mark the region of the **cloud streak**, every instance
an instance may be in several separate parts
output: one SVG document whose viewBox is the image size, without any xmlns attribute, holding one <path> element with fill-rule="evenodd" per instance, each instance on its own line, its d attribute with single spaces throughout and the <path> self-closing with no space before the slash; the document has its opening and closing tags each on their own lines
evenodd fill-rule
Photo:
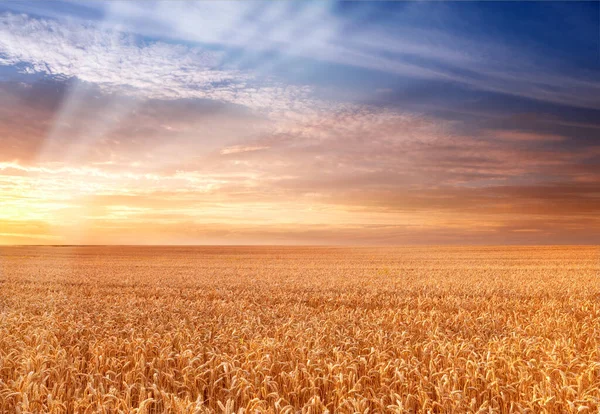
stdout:
<svg viewBox="0 0 600 414">
<path fill-rule="evenodd" d="M 403 11 L 390 14 L 387 20 L 376 20 L 378 24 L 365 24 L 359 27 L 354 26 L 354 16 L 341 16 L 334 12 L 335 3 L 255 3 L 240 4 L 231 2 L 184 4 L 158 1 L 142 6 L 134 2 L 115 2 L 108 5 L 106 12 L 115 22 L 131 24 L 132 30 L 142 34 L 167 36 L 176 39 L 240 48 L 247 52 L 245 57 L 233 59 L 236 64 L 253 59 L 256 54 L 267 52 L 277 55 L 272 61 L 262 60 L 258 65 L 265 67 L 293 65 L 287 57 L 296 56 L 398 75 L 413 79 L 456 83 L 467 87 L 559 104 L 600 109 L 600 73 L 596 70 L 584 70 L 573 68 L 567 73 L 556 71 L 557 61 L 540 54 L 532 58 L 531 51 L 513 44 L 504 44 L 487 39 L 477 40 L 433 25 L 425 29 L 419 26 L 423 20 L 429 20 L 431 13 L 440 13 L 444 6 L 434 8 L 429 4 L 407 3 Z M 450 12 L 439 16 L 449 23 L 456 23 L 457 17 Z M 366 4 L 356 13 L 363 14 L 374 13 Z"/>
</svg>

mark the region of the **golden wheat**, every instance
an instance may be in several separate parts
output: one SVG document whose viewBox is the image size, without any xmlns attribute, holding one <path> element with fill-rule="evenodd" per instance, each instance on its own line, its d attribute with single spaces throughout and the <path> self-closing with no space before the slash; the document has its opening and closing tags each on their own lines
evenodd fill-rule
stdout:
<svg viewBox="0 0 600 414">
<path fill-rule="evenodd" d="M 461 248 L 315 248 L 237 247 L 233 248 L 51 247 L 13 247 L 0 249 L 0 412 L 5 413 L 241 413 L 513 412 L 597 412 L 600 408 L 600 264 L 597 247 Z"/>
</svg>

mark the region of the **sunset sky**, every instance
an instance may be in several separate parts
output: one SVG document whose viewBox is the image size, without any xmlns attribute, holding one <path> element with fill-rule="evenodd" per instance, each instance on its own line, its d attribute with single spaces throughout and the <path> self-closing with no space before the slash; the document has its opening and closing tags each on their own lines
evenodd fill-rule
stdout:
<svg viewBox="0 0 600 414">
<path fill-rule="evenodd" d="M 600 2 L 591 2 L 251 2 L 95 2 L 11 1 L 0 3 L 0 244 L 533 244 L 600 243 Z"/>
</svg>

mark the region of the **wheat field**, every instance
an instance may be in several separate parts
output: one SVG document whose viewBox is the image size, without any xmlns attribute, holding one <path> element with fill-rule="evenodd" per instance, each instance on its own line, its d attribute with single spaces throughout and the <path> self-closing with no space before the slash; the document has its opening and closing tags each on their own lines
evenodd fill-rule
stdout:
<svg viewBox="0 0 600 414">
<path fill-rule="evenodd" d="M 7 413 L 363 413 L 464 412 L 597 413 L 600 408 L 600 260 L 598 247 L 556 247 L 416 247 L 388 248 L 257 247 L 5 247 L 0 249 L 0 412 Z"/>
</svg>

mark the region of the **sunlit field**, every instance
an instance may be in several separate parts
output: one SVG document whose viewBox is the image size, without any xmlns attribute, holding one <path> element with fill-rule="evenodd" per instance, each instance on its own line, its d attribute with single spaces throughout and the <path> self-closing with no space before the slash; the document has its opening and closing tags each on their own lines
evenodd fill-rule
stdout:
<svg viewBox="0 0 600 414">
<path fill-rule="evenodd" d="M 0 413 L 234 413 L 531 412 L 598 412 L 600 405 L 600 255 L 597 247 L 331 248 L 279 247 L 6 247 L 0 249 Z"/>
</svg>

